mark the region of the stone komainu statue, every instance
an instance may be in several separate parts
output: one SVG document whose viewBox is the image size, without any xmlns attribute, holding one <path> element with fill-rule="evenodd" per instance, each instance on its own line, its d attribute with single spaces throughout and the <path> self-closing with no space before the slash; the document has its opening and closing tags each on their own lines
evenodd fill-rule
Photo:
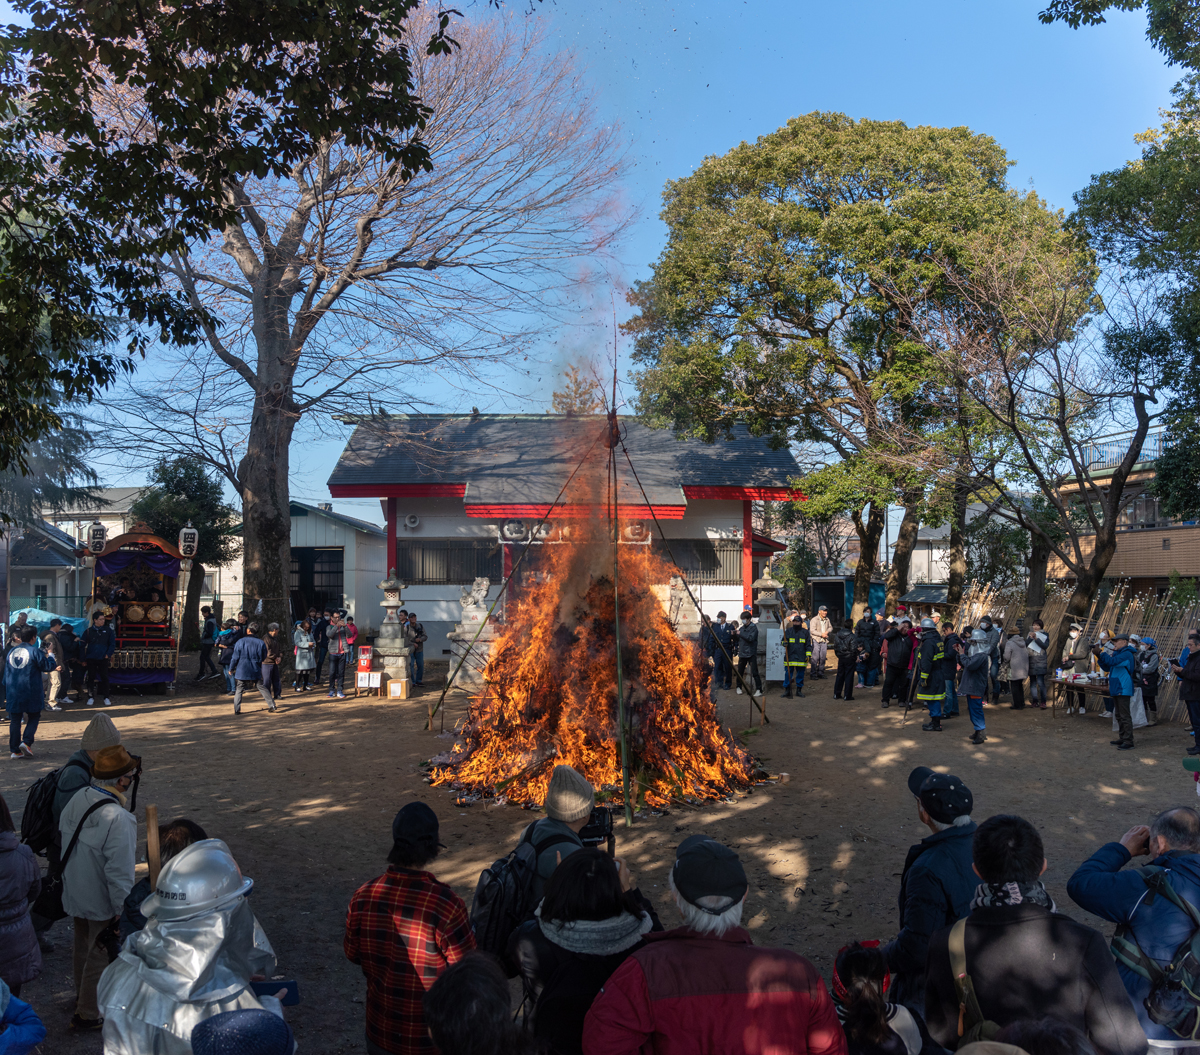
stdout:
<svg viewBox="0 0 1200 1055">
<path fill-rule="evenodd" d="M 490 579 L 486 577 L 477 577 L 468 591 L 465 587 L 460 596 L 460 603 L 464 609 L 484 607 L 488 591 L 490 587 Z"/>
</svg>

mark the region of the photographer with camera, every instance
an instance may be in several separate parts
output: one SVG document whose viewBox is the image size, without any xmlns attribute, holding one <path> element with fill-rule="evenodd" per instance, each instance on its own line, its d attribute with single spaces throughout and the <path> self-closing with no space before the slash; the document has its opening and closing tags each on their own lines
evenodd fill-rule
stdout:
<svg viewBox="0 0 1200 1055">
<path fill-rule="evenodd" d="M 73 918 L 74 936 L 73 964 L 77 1006 L 69 1025 L 74 1032 L 96 1031 L 103 1027 L 97 1003 L 97 984 L 110 961 L 109 947 L 116 942 L 117 925 L 126 898 L 134 884 L 137 825 L 128 794 L 140 772 L 142 760 L 119 745 L 98 750 L 92 769 L 91 784 L 73 796 L 62 811 L 60 822 L 63 868 L 62 909 Z"/>
<path fill-rule="evenodd" d="M 1140 957 L 1147 958 L 1164 969 L 1175 959 L 1180 946 L 1189 940 L 1197 925 L 1160 886 L 1167 883 L 1174 895 L 1200 910 L 1200 812 L 1189 807 L 1175 807 L 1159 813 L 1148 826 L 1138 825 L 1128 830 L 1119 841 L 1106 843 L 1076 870 L 1067 885 L 1068 896 L 1083 909 L 1119 925 L 1112 945 L 1119 974 L 1133 1004 L 1152 1051 L 1183 1047 L 1179 1036 L 1151 1019 L 1145 1003 L 1153 988 Z M 1150 856 L 1150 869 L 1122 869 L 1137 856 Z M 1152 897 L 1152 883 L 1159 887 Z"/>
<path fill-rule="evenodd" d="M 561 764 L 554 767 L 543 807 L 547 816 L 533 823 L 522 834 L 521 841 L 529 841 L 538 848 L 536 871 L 532 896 L 534 904 L 541 901 L 547 881 L 561 861 L 584 846 L 579 834 L 589 823 L 595 806 L 595 795 L 593 787 L 583 776 L 570 766 Z"/>
</svg>

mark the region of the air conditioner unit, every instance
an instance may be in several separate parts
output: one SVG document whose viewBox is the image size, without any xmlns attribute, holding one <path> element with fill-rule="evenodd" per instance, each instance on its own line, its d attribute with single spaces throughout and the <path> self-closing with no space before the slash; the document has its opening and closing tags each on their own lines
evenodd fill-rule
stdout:
<svg viewBox="0 0 1200 1055">
<path fill-rule="evenodd" d="M 420 526 L 420 517 L 415 514 L 407 514 L 404 520 L 404 527 L 408 530 L 413 530 Z"/>
<path fill-rule="evenodd" d="M 623 536 L 628 541 L 643 541 L 646 539 L 648 532 L 645 524 L 641 522 L 631 522 L 626 524 L 623 530 Z"/>
<path fill-rule="evenodd" d="M 538 541 L 545 541 L 551 538 L 555 532 L 555 525 L 549 521 L 544 521 L 534 528 L 534 538 Z"/>
<path fill-rule="evenodd" d="M 502 539 L 506 541 L 519 541 L 524 539 L 527 534 L 527 528 L 525 522 L 520 519 L 511 519 L 503 522 L 500 529 Z"/>
</svg>

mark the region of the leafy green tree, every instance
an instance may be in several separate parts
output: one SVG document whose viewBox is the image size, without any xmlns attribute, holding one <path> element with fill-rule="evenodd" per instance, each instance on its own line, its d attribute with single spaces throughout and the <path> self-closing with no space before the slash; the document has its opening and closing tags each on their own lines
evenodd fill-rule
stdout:
<svg viewBox="0 0 1200 1055">
<path fill-rule="evenodd" d="M 198 550 L 186 588 L 181 648 L 191 650 L 198 647 L 200 634 L 199 605 L 206 569 L 226 564 L 237 556 L 240 550 L 239 539 L 231 533 L 238 520 L 237 511 L 225 501 L 222 482 L 193 459 L 178 457 L 173 459 L 161 459 L 154 465 L 150 486 L 130 508 L 130 515 L 136 520 L 145 521 L 154 533 L 169 540 L 174 540 L 189 521 L 199 532 Z"/>
<path fill-rule="evenodd" d="M 57 512 L 79 503 L 96 503 L 101 501 L 96 474 L 89 460 L 92 438 L 76 412 L 58 411 L 63 425 L 24 445 L 20 457 L 24 470 L 10 469 L 0 473 L 0 523 L 17 526 L 27 525 L 41 519 L 45 511 Z"/>
<path fill-rule="evenodd" d="M 1197 580 L 1193 578 L 1183 578 L 1177 570 L 1173 568 L 1169 575 L 1167 601 L 1186 609 L 1194 607 L 1200 600 L 1200 591 L 1197 587 Z"/>
<path fill-rule="evenodd" d="M 1029 544 L 1029 534 L 1019 527 L 998 518 L 980 516 L 971 521 L 965 530 L 966 574 L 968 579 L 990 584 L 996 589 L 1009 589 L 1020 585 L 1025 579 L 1024 573 Z"/>
<path fill-rule="evenodd" d="M 20 467 L 25 443 L 60 426 L 53 395 L 87 399 L 132 364 L 110 348 L 121 341 L 135 357 L 156 340 L 185 345 L 197 341 L 217 320 L 200 305 L 160 282 L 162 261 L 238 215 L 238 188 L 247 177 L 285 176 L 308 154 L 311 135 L 344 135 L 349 142 L 379 151 L 408 173 L 429 168 L 428 152 L 420 136 L 427 111 L 413 88 L 409 48 L 396 45 L 418 0 L 295 0 L 281 5 L 232 0 L 216 8 L 173 0 L 148 5 L 16 0 L 10 6 L 30 23 L 7 26 L 0 44 L 0 350 L 0 469 Z M 94 104 L 97 97 L 112 92 L 144 98 L 144 120 L 155 134 L 143 138 L 124 136 L 113 114 Z M 444 14 L 426 45 L 430 53 L 445 53 L 454 45 Z"/>
<path fill-rule="evenodd" d="M 593 414 L 603 409 L 606 403 L 604 389 L 592 370 L 573 363 L 564 369 L 561 383 L 562 387 L 553 391 L 550 412 L 558 414 Z"/>
<path fill-rule="evenodd" d="M 1034 197 L 1019 198 L 1005 184 L 1008 159 L 995 140 L 963 128 L 909 127 L 899 122 L 856 121 L 837 113 L 813 113 L 790 120 L 784 128 L 703 162 L 694 174 L 667 184 L 662 215 L 670 234 L 651 281 L 637 284 L 629 298 L 639 312 L 626 328 L 635 335 L 639 409 L 652 423 L 713 441 L 739 419 L 772 442 L 817 441 L 842 460 L 870 468 L 858 519 L 863 557 L 856 582 L 855 617 L 865 605 L 887 504 L 898 501 L 906 509 L 887 586 L 891 606 L 906 587 L 909 562 L 934 475 L 957 463 L 945 435 L 948 375 L 943 358 L 918 337 L 922 316 L 974 310 L 950 293 L 941 262 L 956 262 L 978 231 L 998 236 L 1038 212 L 1050 215 Z"/>
</svg>

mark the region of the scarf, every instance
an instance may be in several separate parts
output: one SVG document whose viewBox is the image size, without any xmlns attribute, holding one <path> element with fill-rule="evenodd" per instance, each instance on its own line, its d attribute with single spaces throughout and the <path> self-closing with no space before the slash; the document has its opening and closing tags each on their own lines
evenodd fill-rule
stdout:
<svg viewBox="0 0 1200 1055">
<path fill-rule="evenodd" d="M 636 915 L 626 912 L 601 921 L 577 920 L 568 922 L 542 919 L 540 905 L 535 913 L 539 921 L 539 926 L 544 936 L 554 944 L 570 952 L 591 955 L 609 955 L 627 950 L 640 941 L 643 935 L 650 931 L 653 925 L 649 914 Z"/>
<path fill-rule="evenodd" d="M 972 910 L 983 907 L 997 907 L 1014 906 L 1024 903 L 1035 904 L 1046 908 L 1052 912 L 1056 911 L 1056 905 L 1040 880 L 1032 883 L 1017 883 L 1013 882 L 1002 884 L 981 883 L 977 888 L 975 896 L 970 906 Z"/>
</svg>

